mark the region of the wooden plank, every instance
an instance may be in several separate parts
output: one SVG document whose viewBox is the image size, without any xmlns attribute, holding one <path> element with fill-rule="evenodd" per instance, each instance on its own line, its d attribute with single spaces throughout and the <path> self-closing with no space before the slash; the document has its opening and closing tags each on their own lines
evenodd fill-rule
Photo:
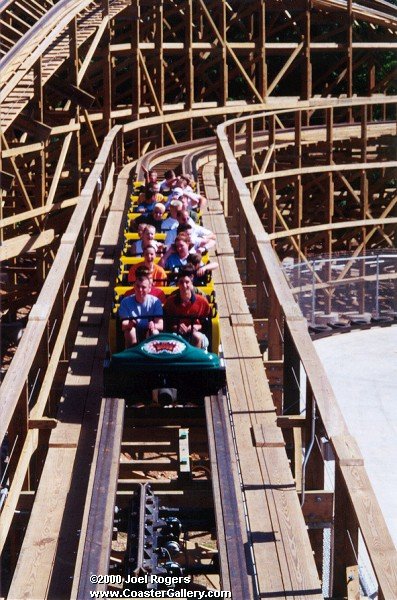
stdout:
<svg viewBox="0 0 397 600">
<path fill-rule="evenodd" d="M 239 327 L 237 334 L 230 324 L 230 319 L 222 317 L 220 319 L 220 325 L 223 353 L 225 360 L 232 359 L 239 359 L 241 356 L 241 344 L 244 344 L 246 354 L 246 358 L 253 358 L 262 359 L 254 331 L 251 328 Z"/>
<path fill-rule="evenodd" d="M 230 255 L 234 256 L 234 251 L 232 246 L 230 240 L 229 234 L 222 233 L 218 233 L 216 241 L 216 248 L 215 250 L 216 256 L 226 255 Z"/>
<path fill-rule="evenodd" d="M 284 429 L 297 428 L 304 428 L 306 423 L 306 417 L 303 415 L 283 415 L 277 417 L 277 424 L 280 428 Z"/>
<path fill-rule="evenodd" d="M 47 141 L 51 134 L 51 127 L 35 119 L 28 118 L 20 113 L 17 120 L 17 125 L 22 127 L 23 130 L 32 133 L 35 137 L 41 141 Z"/>
<path fill-rule="evenodd" d="M 225 358 L 228 387 L 244 492 L 251 532 L 251 542 L 258 573 L 259 593 L 268 596 L 288 597 L 293 593 L 295 598 L 322 597 L 314 561 L 296 491 L 284 449 L 284 444 L 281 431 L 276 425 L 276 416 L 269 387 L 266 380 L 263 362 L 256 338 L 252 318 L 249 312 L 234 258 L 230 256 L 220 256 L 216 287 L 221 325 L 222 345 Z M 255 441 L 266 443 L 263 439 L 263 427 L 268 435 L 269 442 L 277 447 L 254 447 L 250 433 L 254 429 Z M 253 353 L 257 358 L 245 358 Z"/>
<path fill-rule="evenodd" d="M 42 575 L 52 572 L 54 556 L 58 546 L 60 526 L 62 519 L 64 507 L 69 490 L 75 453 L 73 449 L 64 448 L 60 449 L 49 449 L 46 464 L 51 464 L 51 477 L 42 477 L 33 508 L 32 515 L 28 525 L 19 558 L 8 594 L 10 598 L 46 598 L 48 585 L 48 578 Z"/>
<path fill-rule="evenodd" d="M 280 432 L 280 430 L 275 427 L 268 427 L 262 424 L 257 424 L 252 426 L 253 439 L 255 447 L 285 447 L 285 443 Z"/>
<path fill-rule="evenodd" d="M 221 555 L 222 589 L 231 590 L 236 597 L 247 598 L 252 596 L 252 566 L 248 552 L 244 550 L 248 542 L 244 516 L 242 509 L 241 494 L 237 470 L 236 457 L 231 450 L 233 446 L 229 424 L 225 407 L 225 399 L 220 396 L 211 399 L 206 405 L 207 419 L 210 433 L 209 438 L 212 478 L 217 526 L 219 534 L 219 550 Z M 219 405 L 221 401 L 223 406 Z"/>
<path fill-rule="evenodd" d="M 244 394 L 244 387 L 241 383 L 239 365 L 238 361 L 232 361 L 232 374 L 228 365 L 227 372 L 230 378 L 228 386 L 240 463 L 241 475 L 251 532 L 249 539 L 257 566 L 259 589 L 269 593 L 275 591 L 282 593 L 285 585 L 279 567 L 279 561 L 276 535 L 271 520 L 267 500 L 264 492 L 263 481 L 258 463 L 257 455 L 250 436 L 251 420 L 247 403 L 247 399 Z"/>
<path fill-rule="evenodd" d="M 42 207 L 21 213 L 16 214 L 11 217 L 4 218 L 0 223 L 0 228 L 4 228 L 30 219 L 36 216 L 40 216 L 42 215 L 72 207 L 76 205 L 79 197 L 74 197 L 52 205 L 48 206 Z"/>
<path fill-rule="evenodd" d="M 387 169 L 395 168 L 397 165 L 397 161 L 391 161 L 364 163 L 337 164 L 329 165 L 314 165 L 310 167 L 303 167 L 299 168 L 282 170 L 274 173 L 266 173 L 262 175 L 255 175 L 245 178 L 246 183 L 251 183 L 259 181 L 266 181 L 266 180 L 283 178 L 301 175 L 325 173 L 336 173 L 348 171 L 356 171 L 369 170 L 382 168 Z"/>
<path fill-rule="evenodd" d="M 381 510 L 364 467 L 354 465 L 354 466 L 341 466 L 341 473 L 345 482 L 353 506 L 364 542 L 370 554 L 370 559 L 383 597 L 391 600 L 397 597 L 397 551 L 382 515 Z"/>
<path fill-rule="evenodd" d="M 253 328 L 253 324 L 254 324 L 252 316 L 250 313 L 246 313 L 240 314 L 231 313 L 230 316 L 230 321 L 231 325 L 233 328 L 240 327 L 248 327 L 252 334 Z"/>
<path fill-rule="evenodd" d="M 29 419 L 28 424 L 28 428 L 31 429 L 49 430 L 54 429 L 57 425 L 57 420 L 52 418 L 44 417 L 43 417 L 39 419 Z"/>
<path fill-rule="evenodd" d="M 346 568 L 347 592 L 347 600 L 360 600 L 361 596 L 360 589 L 360 582 L 359 569 L 358 565 L 353 565 Z"/>
<path fill-rule="evenodd" d="M 222 286 L 222 291 L 224 295 L 228 309 L 228 314 L 243 315 L 250 315 L 250 313 L 245 295 L 241 283 L 230 283 Z M 220 286 L 216 286 L 217 291 Z"/>
<path fill-rule="evenodd" d="M 81 88 L 57 77 L 50 79 L 47 84 L 47 87 L 61 96 L 71 100 L 74 103 L 83 107 L 87 109 L 91 107 L 95 100 L 95 96 L 87 92 Z"/>
<path fill-rule="evenodd" d="M 278 551 L 281 569 L 284 577 L 288 576 L 288 583 L 285 588 L 289 594 L 293 591 L 295 598 L 305 598 L 309 596 L 318 599 L 322 598 L 321 587 L 314 562 L 313 554 L 308 537 L 295 486 L 290 473 L 284 449 L 278 448 L 257 449 L 262 455 L 261 467 L 263 480 L 268 498 L 269 506 L 271 510 L 273 531 L 278 532 L 280 542 Z"/>
<path fill-rule="evenodd" d="M 224 255 L 220 261 L 219 259 L 219 268 L 213 272 L 213 276 L 215 284 L 219 283 L 228 284 L 241 284 L 241 278 L 237 266 L 236 262 L 233 256 Z"/>
<path fill-rule="evenodd" d="M 73 281 L 71 291 L 71 300 L 67 303 L 59 330 L 57 339 L 54 345 L 53 349 L 41 390 L 32 414 L 37 414 L 38 410 L 43 411 L 61 355 L 63 350 L 64 340 L 66 339 L 75 308 L 75 304 L 93 246 L 98 224 L 104 210 L 107 200 L 107 196 L 104 191 L 92 217 L 92 221 L 89 233 L 86 237 L 84 250 L 81 254 L 80 262 Z M 92 342 L 86 338 L 85 345 L 88 345 Z M 67 248 L 65 253 L 62 248 L 62 253 L 67 254 L 69 244 L 66 244 Z M 83 316 L 84 322 L 87 322 L 86 318 L 87 314 Z M 114 172 L 110 169 L 111 174 Z"/>
<path fill-rule="evenodd" d="M 19 146 L 15 146 L 7 150 L 1 150 L 1 156 L 3 159 L 8 158 L 13 158 L 17 156 L 24 155 L 30 153 L 43 151 L 44 147 L 44 143 L 36 143 L 34 144 L 26 144 Z M 5 185 L 7 182 L 5 180 Z"/>
<path fill-rule="evenodd" d="M 89 592 L 96 589 L 106 589 L 106 585 L 97 587 L 91 583 L 90 578 L 91 573 L 100 573 L 104 574 L 108 573 L 110 556 L 119 465 L 120 449 L 123 427 L 124 407 L 125 403 L 123 399 L 108 398 L 102 400 L 101 412 L 96 443 L 96 450 L 91 471 L 79 547 L 75 581 L 79 580 L 78 597 L 90 596 Z"/>
<path fill-rule="evenodd" d="M 18 465 L 8 494 L 5 500 L 0 516 L 0 553 L 2 553 L 9 529 L 13 520 L 18 503 L 21 491 L 24 484 L 27 472 L 33 455 L 38 446 L 38 431 L 29 431 L 19 458 Z"/>
<path fill-rule="evenodd" d="M 364 460 L 355 438 L 347 434 L 345 435 L 333 436 L 330 441 L 335 451 L 335 460 L 342 466 L 364 466 Z"/>
<path fill-rule="evenodd" d="M 78 540 L 76 533 L 81 527 L 84 507 L 80 501 L 87 488 L 89 472 L 93 451 L 98 420 L 98 400 L 102 395 L 102 374 L 108 329 L 106 316 L 110 313 L 113 293 L 110 285 L 104 287 L 101 282 L 114 280 L 116 266 L 111 258 L 117 247 L 117 238 L 122 235 L 122 213 L 113 212 L 114 217 L 119 214 L 118 227 L 115 218 L 105 226 L 115 228 L 110 237 L 116 242 L 113 247 L 106 245 L 106 258 L 99 250 L 95 265 L 95 272 L 90 282 L 91 295 L 87 299 L 82 317 L 82 326 L 76 343 L 63 399 L 58 416 L 58 427 L 51 432 L 50 445 L 32 513 L 11 587 L 15 598 L 32 597 L 43 598 L 48 596 L 63 597 L 71 589 L 74 567 L 74 562 L 69 559 L 77 552 Z M 104 318 L 88 326 L 91 306 L 103 306 Z M 62 277 L 62 269 L 58 270 L 46 283 L 55 278 Z M 94 166 L 91 177 L 96 182 L 99 173 Z M 65 247 L 73 249 L 73 234 Z M 89 199 L 84 198 L 81 210 L 86 210 Z M 43 514 L 47 515 L 43 529 Z M 74 230 L 79 228 L 75 219 Z M 46 324 L 39 320 L 37 325 Z"/>
</svg>

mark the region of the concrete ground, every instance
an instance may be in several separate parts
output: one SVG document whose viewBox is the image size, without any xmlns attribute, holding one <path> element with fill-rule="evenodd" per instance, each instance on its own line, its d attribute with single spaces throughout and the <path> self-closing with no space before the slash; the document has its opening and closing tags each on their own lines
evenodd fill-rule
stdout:
<svg viewBox="0 0 397 600">
<path fill-rule="evenodd" d="M 365 461 L 365 466 L 395 545 L 397 546 L 397 326 L 375 328 L 336 335 L 316 341 L 315 346 L 328 375 L 351 434 L 356 438 Z"/>
</svg>

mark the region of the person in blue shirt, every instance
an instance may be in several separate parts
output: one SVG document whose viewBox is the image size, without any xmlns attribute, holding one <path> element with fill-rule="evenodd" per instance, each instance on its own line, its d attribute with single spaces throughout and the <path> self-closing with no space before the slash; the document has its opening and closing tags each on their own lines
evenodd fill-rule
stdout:
<svg viewBox="0 0 397 600">
<path fill-rule="evenodd" d="M 121 325 L 124 336 L 126 348 L 131 347 L 147 337 L 158 334 L 163 328 L 163 310 L 160 300 L 150 294 L 151 284 L 149 277 L 145 275 L 137 276 L 134 285 L 134 295 L 126 296 L 121 302 L 119 309 L 119 317 L 121 321 Z"/>
<path fill-rule="evenodd" d="M 163 203 L 164 199 L 163 195 L 157 192 L 153 192 L 150 197 L 143 197 L 142 202 L 139 203 L 137 207 L 137 211 L 145 214 L 146 215 L 151 214 L 154 209 L 157 203 Z"/>
<path fill-rule="evenodd" d="M 174 244 L 172 246 L 172 253 L 166 258 L 165 262 L 165 266 L 166 270 L 171 270 L 177 267 L 181 267 L 186 265 L 189 254 L 190 249 L 192 246 L 186 233 L 181 233 L 176 236 Z"/>
</svg>

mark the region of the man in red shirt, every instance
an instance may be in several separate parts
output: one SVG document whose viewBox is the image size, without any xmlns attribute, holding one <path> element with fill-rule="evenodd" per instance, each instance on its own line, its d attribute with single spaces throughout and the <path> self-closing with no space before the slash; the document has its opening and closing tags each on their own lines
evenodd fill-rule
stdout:
<svg viewBox="0 0 397 600">
<path fill-rule="evenodd" d="M 209 304 L 205 297 L 194 292 L 193 283 L 194 269 L 192 265 L 186 265 L 180 272 L 178 276 L 178 291 L 167 298 L 164 307 L 164 313 L 169 329 L 181 335 L 189 341 L 192 345 L 200 348 L 207 349 L 209 344 L 208 338 L 202 331 L 203 326 L 202 321 L 205 317 L 209 317 L 211 313 L 211 309 Z"/>
</svg>

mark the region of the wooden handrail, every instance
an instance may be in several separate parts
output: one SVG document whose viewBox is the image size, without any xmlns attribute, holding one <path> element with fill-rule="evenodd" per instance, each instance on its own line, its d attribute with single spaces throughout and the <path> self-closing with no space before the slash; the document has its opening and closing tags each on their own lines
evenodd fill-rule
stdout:
<svg viewBox="0 0 397 600">
<path fill-rule="evenodd" d="M 221 157 L 227 171 L 234 202 L 239 212 L 239 221 L 244 220 L 247 236 L 255 245 L 254 252 L 257 272 L 266 276 L 281 312 L 280 328 L 284 321 L 284 332 L 288 332 L 307 377 L 307 384 L 311 390 L 327 436 L 333 446 L 338 473 L 344 483 L 356 520 L 364 539 L 378 582 L 382 598 L 394 598 L 397 593 L 397 552 L 392 541 L 376 498 L 363 466 L 360 462 L 361 477 L 365 484 L 366 502 L 370 505 L 374 522 L 376 521 L 383 537 L 382 550 L 378 547 L 369 522 L 362 508 L 360 498 L 352 484 L 352 475 L 347 466 L 355 464 L 351 452 L 351 445 L 344 443 L 345 439 L 350 439 L 347 426 L 327 376 L 308 333 L 307 323 L 295 301 L 291 290 L 280 269 L 279 260 L 270 242 L 276 236 L 267 234 L 253 205 L 250 192 L 240 171 L 226 132 L 231 125 L 244 122 L 249 116 L 217 125 L 217 134 Z M 282 115 L 286 110 L 265 112 L 259 116 Z M 364 102 L 370 104 L 383 103 L 377 99 L 369 99 Z M 344 102 L 343 106 L 354 106 L 363 102 Z M 384 98 L 385 103 L 395 103 L 397 98 Z M 300 111 L 308 109 L 300 105 L 295 110 Z M 332 103 L 327 106 L 336 106 Z"/>
<path fill-rule="evenodd" d="M 34 359 L 42 343 L 52 310 L 57 300 L 58 294 L 63 293 L 62 289 L 67 272 L 72 266 L 77 270 L 81 257 L 75 257 L 77 246 L 81 241 L 81 232 L 86 218 L 90 211 L 93 198 L 97 194 L 99 199 L 108 191 L 106 187 L 108 164 L 115 150 L 115 146 L 121 133 L 121 126 L 116 126 L 105 139 L 97 160 L 79 197 L 78 203 L 67 228 L 62 238 L 56 257 L 38 298 L 29 316 L 26 329 L 1 386 L 0 410 L 2 417 L 0 424 L 0 441 L 4 438 L 24 388 L 27 384 Z M 105 180 L 102 185 L 102 191 L 98 189 L 98 181 L 105 176 Z M 70 298 L 74 304 L 78 297 Z"/>
</svg>

